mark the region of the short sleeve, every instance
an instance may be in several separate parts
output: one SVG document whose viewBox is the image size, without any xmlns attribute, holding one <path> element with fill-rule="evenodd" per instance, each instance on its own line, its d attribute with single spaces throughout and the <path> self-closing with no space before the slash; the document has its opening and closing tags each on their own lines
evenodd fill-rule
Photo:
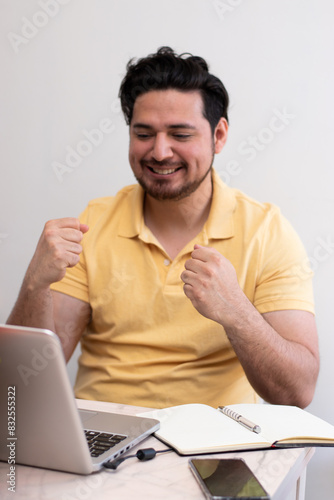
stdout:
<svg viewBox="0 0 334 500">
<path fill-rule="evenodd" d="M 268 219 L 264 234 L 261 251 L 261 255 L 258 262 L 258 277 L 254 300 L 254 305 L 260 313 L 289 309 L 305 310 L 314 313 L 314 304 L 312 284 L 313 273 L 310 267 L 309 260 L 304 247 L 298 235 L 291 225 L 281 214 L 277 207 Z"/>
</svg>

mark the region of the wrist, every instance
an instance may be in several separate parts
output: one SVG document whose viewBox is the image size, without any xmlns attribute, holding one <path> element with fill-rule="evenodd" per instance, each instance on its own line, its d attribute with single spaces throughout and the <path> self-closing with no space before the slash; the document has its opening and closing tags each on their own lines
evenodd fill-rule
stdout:
<svg viewBox="0 0 334 500">
<path fill-rule="evenodd" d="M 232 329 L 237 331 L 253 330 L 252 324 L 254 323 L 258 324 L 258 322 L 263 320 L 262 316 L 244 294 L 240 298 L 237 304 L 232 307 L 228 313 L 222 315 L 222 319 L 218 322 L 223 326 L 225 330 Z"/>
<path fill-rule="evenodd" d="M 33 273 L 29 273 L 29 269 L 25 277 L 22 285 L 22 289 L 28 293 L 30 295 L 35 295 L 47 293 L 50 291 L 50 284 L 48 283 L 43 282 L 37 279 L 36 275 Z"/>
</svg>

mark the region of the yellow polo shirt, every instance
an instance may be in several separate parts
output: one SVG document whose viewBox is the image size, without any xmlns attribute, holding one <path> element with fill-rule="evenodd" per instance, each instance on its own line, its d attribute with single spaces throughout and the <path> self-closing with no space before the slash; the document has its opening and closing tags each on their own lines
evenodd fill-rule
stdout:
<svg viewBox="0 0 334 500">
<path fill-rule="evenodd" d="M 158 408 L 187 403 L 202 403 L 214 406 L 245 402 L 257 402 L 257 396 L 250 385 L 222 327 L 198 313 L 184 294 L 180 276 L 195 244 L 212 246 L 230 260 L 236 270 L 241 288 L 260 313 L 288 309 L 299 309 L 313 312 L 312 277 L 305 251 L 295 232 L 276 207 L 256 202 L 237 190 L 227 187 L 213 171 L 213 199 L 209 218 L 199 235 L 185 247 L 173 261 L 169 257 L 145 224 L 143 218 L 143 190 L 139 185 L 127 186 L 116 195 L 91 201 L 79 219 L 91 227 L 83 240 L 83 251 L 78 265 L 68 270 L 64 280 L 53 285 L 53 289 L 90 303 L 92 310 L 92 319 L 81 340 L 82 350 L 75 387 L 76 397 Z"/>
</svg>

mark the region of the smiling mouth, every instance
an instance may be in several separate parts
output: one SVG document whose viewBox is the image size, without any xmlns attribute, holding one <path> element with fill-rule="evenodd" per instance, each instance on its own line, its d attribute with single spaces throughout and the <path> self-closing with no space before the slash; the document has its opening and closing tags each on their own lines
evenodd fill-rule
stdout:
<svg viewBox="0 0 334 500">
<path fill-rule="evenodd" d="M 168 175 L 173 173 L 180 169 L 181 167 L 165 169 L 159 169 L 151 167 L 148 167 L 151 171 L 157 174 L 162 175 Z"/>
</svg>

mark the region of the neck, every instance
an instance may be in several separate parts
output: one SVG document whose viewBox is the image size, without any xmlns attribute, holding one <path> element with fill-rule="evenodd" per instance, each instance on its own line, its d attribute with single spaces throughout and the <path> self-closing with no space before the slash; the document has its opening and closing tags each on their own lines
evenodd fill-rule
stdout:
<svg viewBox="0 0 334 500">
<path fill-rule="evenodd" d="M 209 215 L 211 205 L 212 193 L 212 184 L 211 180 L 189 196 L 179 201 L 167 200 L 159 201 L 146 194 L 144 205 L 144 212 L 145 222 L 148 227 L 165 249 L 171 258 L 174 258 L 185 245 L 194 238 L 202 229 Z"/>
</svg>

